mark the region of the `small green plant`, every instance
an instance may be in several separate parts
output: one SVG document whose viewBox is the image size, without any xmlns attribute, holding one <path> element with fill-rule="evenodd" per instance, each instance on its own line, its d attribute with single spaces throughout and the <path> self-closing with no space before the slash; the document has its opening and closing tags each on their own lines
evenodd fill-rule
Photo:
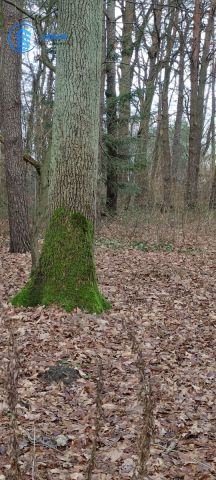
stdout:
<svg viewBox="0 0 216 480">
<path fill-rule="evenodd" d="M 166 243 L 162 240 L 158 242 L 153 244 L 152 246 L 154 251 L 163 251 L 172 252 L 174 249 L 173 245 L 170 243 Z"/>
<path fill-rule="evenodd" d="M 94 243 L 96 243 L 96 246 L 106 246 L 106 247 L 115 249 L 122 248 L 126 246 L 124 243 L 114 239 L 115 240 L 109 239 L 101 239 L 103 240 L 98 240 Z"/>
<path fill-rule="evenodd" d="M 11 418 L 13 417 L 13 412 L 9 410 L 5 410 L 3 413 L 6 417 Z"/>
<path fill-rule="evenodd" d="M 134 248 L 148 252 L 150 248 L 149 249 L 149 245 L 147 241 L 141 242 L 139 242 L 135 241 L 137 242 L 133 242 L 132 241 L 131 246 Z"/>
<path fill-rule="evenodd" d="M 162 241 L 157 242 L 152 244 L 150 244 L 146 241 L 142 242 L 132 242 L 131 245 L 132 247 L 146 252 L 153 251 L 164 251 L 171 252 L 174 250 L 174 246 L 170 243 L 166 243 Z"/>
<path fill-rule="evenodd" d="M 105 246 L 108 248 L 118 249 L 119 248 L 126 248 L 131 247 L 135 249 L 141 250 L 145 252 L 159 251 L 163 251 L 170 252 L 174 251 L 174 246 L 172 243 L 168 243 L 161 241 L 153 243 L 149 243 L 148 241 L 141 241 L 123 242 L 113 239 L 114 240 L 108 239 L 100 239 L 96 241 L 96 246 Z"/>
</svg>

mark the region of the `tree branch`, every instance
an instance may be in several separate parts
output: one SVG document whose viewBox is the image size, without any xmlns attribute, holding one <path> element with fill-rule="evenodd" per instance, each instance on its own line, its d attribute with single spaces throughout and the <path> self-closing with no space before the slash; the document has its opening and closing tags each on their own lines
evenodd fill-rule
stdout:
<svg viewBox="0 0 216 480">
<path fill-rule="evenodd" d="M 34 159 L 31 155 L 26 152 L 24 152 L 23 156 L 23 160 L 27 163 L 31 164 L 36 170 L 39 176 L 40 176 L 41 172 L 41 167 L 39 162 Z M 1 133 L 0 135 L 0 143 L 4 145 L 4 139 Z"/>
<path fill-rule="evenodd" d="M 24 152 L 23 156 L 23 160 L 27 163 L 31 164 L 36 170 L 39 176 L 41 173 L 41 167 L 39 162 L 34 159 L 31 155 L 26 152 Z"/>
<path fill-rule="evenodd" d="M 40 43 L 41 49 L 41 59 L 44 64 L 51 70 L 54 72 L 56 72 L 56 68 L 55 67 L 50 60 L 44 43 L 42 42 Z M 35 24 L 37 32 L 37 33 L 39 40 L 42 36 L 42 32 L 40 20 L 39 20 L 37 16 L 35 19 Z"/>
<path fill-rule="evenodd" d="M 33 15 L 28 11 L 18 6 L 14 1 L 8 0 L 2 0 L 6 3 L 14 7 L 19 11 L 25 15 L 26 16 L 30 18 L 35 21 L 35 16 Z"/>
<path fill-rule="evenodd" d="M 36 29 L 39 40 L 42 36 L 41 21 L 43 21 L 43 18 L 36 15 L 31 14 L 30 12 L 18 6 L 17 5 L 14 1 L 8 0 L 2 0 L 6 3 L 12 6 L 22 13 L 26 16 L 30 18 L 35 24 Z M 51 70 L 54 72 L 57 71 L 55 67 L 49 59 L 48 54 L 46 50 L 45 44 L 41 43 L 40 42 L 41 50 L 41 59 L 44 64 Z"/>
</svg>

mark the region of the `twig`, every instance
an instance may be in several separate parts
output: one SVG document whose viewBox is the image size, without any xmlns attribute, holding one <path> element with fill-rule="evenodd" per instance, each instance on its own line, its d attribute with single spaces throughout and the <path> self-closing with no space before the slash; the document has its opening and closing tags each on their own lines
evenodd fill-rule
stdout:
<svg viewBox="0 0 216 480">
<path fill-rule="evenodd" d="M 16 4 L 16 2 L 9 0 L 3 0 L 5 3 L 11 5 L 27 17 L 31 19 L 35 24 L 35 25 L 39 39 L 41 38 L 42 34 L 41 23 L 45 18 L 51 14 L 45 16 L 45 17 L 42 17 L 36 14 L 33 14 L 25 9 L 22 8 Z M 57 71 L 55 67 L 49 59 L 48 54 L 46 48 L 44 44 L 41 44 L 41 59 L 44 64 L 45 65 L 51 70 L 54 72 Z"/>
<path fill-rule="evenodd" d="M 103 382 L 102 379 L 102 367 L 100 362 L 98 365 L 97 388 L 96 399 L 96 410 L 95 427 L 95 431 L 91 454 L 88 464 L 85 476 L 85 480 L 90 480 L 92 479 L 92 475 L 95 464 L 96 458 L 96 453 L 98 444 L 99 436 L 101 425 L 101 418 L 103 418 L 102 397 Z"/>
<path fill-rule="evenodd" d="M 144 480 L 147 476 L 147 462 L 149 457 L 151 441 L 153 434 L 154 425 L 153 408 L 154 405 L 151 385 L 151 381 L 149 375 L 146 370 L 144 357 L 139 345 L 136 339 L 136 336 L 133 325 L 128 324 L 124 320 L 124 327 L 127 329 L 128 335 L 132 343 L 132 348 L 133 352 L 137 355 L 137 361 L 136 361 L 139 372 L 140 380 L 140 384 L 139 401 L 142 408 L 142 424 L 140 432 L 138 439 L 139 461 L 138 469 L 136 473 L 133 477 L 135 479 Z"/>
<path fill-rule="evenodd" d="M 17 434 L 17 402 L 18 398 L 17 391 L 18 369 L 18 358 L 15 339 L 14 333 L 14 329 L 13 320 L 9 316 L 6 308 L 3 307 L 4 317 L 5 323 L 8 329 L 9 334 L 8 351 L 8 360 L 9 358 L 6 384 L 8 397 L 8 404 L 11 416 L 11 431 L 10 452 L 11 468 L 9 472 L 9 480 L 21 480 L 21 475 L 19 463 L 19 450 Z"/>
<path fill-rule="evenodd" d="M 3 2 L 12 6 L 22 13 L 27 17 L 32 18 L 30 19 L 35 20 L 35 16 L 33 15 L 28 11 L 22 8 L 16 4 L 16 2 L 9 0 L 2 0 L 5 1 Z"/>
<path fill-rule="evenodd" d="M 35 462 L 36 456 L 35 451 L 36 437 L 35 424 L 34 426 L 33 441 L 33 453 L 32 468 L 32 480 L 35 480 L 35 470 L 36 460 Z"/>
</svg>

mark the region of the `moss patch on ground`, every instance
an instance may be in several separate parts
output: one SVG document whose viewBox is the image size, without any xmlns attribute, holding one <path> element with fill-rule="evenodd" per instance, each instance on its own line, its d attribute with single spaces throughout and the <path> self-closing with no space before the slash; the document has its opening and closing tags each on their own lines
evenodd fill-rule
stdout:
<svg viewBox="0 0 216 480">
<path fill-rule="evenodd" d="M 32 273 L 29 280 L 22 290 L 15 295 L 12 300 L 13 305 L 26 307 L 30 306 L 56 304 L 60 305 L 67 311 L 71 311 L 77 307 L 84 311 L 91 313 L 101 313 L 112 306 L 110 304 L 99 291 L 97 283 L 94 259 L 93 244 L 94 236 L 92 223 L 81 214 L 60 208 L 56 210 L 51 219 L 47 229 L 38 266 Z"/>
</svg>

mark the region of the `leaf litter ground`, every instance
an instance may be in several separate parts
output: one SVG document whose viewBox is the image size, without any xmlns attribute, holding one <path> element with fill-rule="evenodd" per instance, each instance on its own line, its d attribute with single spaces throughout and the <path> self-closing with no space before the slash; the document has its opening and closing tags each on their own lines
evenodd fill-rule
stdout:
<svg viewBox="0 0 216 480">
<path fill-rule="evenodd" d="M 111 311 L 100 316 L 84 314 L 78 311 L 68 314 L 55 306 L 20 309 L 10 307 L 9 314 L 13 321 L 19 359 L 18 402 L 19 445 L 22 478 L 71 480 L 75 479 L 112 480 L 138 478 L 157 480 L 208 480 L 216 479 L 216 434 L 215 371 L 216 279 L 215 256 L 216 249 L 215 230 L 207 234 L 204 229 L 194 242 L 192 233 L 184 242 L 184 249 L 181 242 L 177 237 L 172 251 L 150 249 L 146 251 L 132 247 L 128 244 L 121 247 L 121 231 L 114 225 L 101 229 L 97 257 L 97 267 L 99 283 L 104 294 L 112 301 L 113 307 Z M 142 429 L 142 409 L 140 403 L 140 374 L 137 362 L 137 355 L 132 346 L 130 331 L 132 327 L 147 373 L 151 375 L 152 391 L 152 403 L 154 407 L 154 431 L 148 464 L 148 474 L 144 477 L 139 476 L 136 469 L 139 462 L 138 438 Z M 6 478 L 10 463 L 8 452 L 10 425 L 10 417 L 4 385 L 6 379 L 8 332 L 2 318 L 0 336 L 1 373 L 0 380 L 0 479 Z M 1 267 L 1 297 L 4 302 L 19 289 L 28 277 L 30 269 L 30 255 L 8 255 L 8 239 L 2 238 L 0 243 Z M 53 383 L 43 378 L 44 372 L 58 365 L 65 371 L 75 369 L 74 381 L 66 383 L 59 377 Z M 92 475 L 88 476 L 88 467 L 94 443 L 96 452 Z M 116 235 L 118 247 L 114 249 L 105 238 L 111 239 Z M 32 475 L 33 455 L 36 469 Z"/>
</svg>

